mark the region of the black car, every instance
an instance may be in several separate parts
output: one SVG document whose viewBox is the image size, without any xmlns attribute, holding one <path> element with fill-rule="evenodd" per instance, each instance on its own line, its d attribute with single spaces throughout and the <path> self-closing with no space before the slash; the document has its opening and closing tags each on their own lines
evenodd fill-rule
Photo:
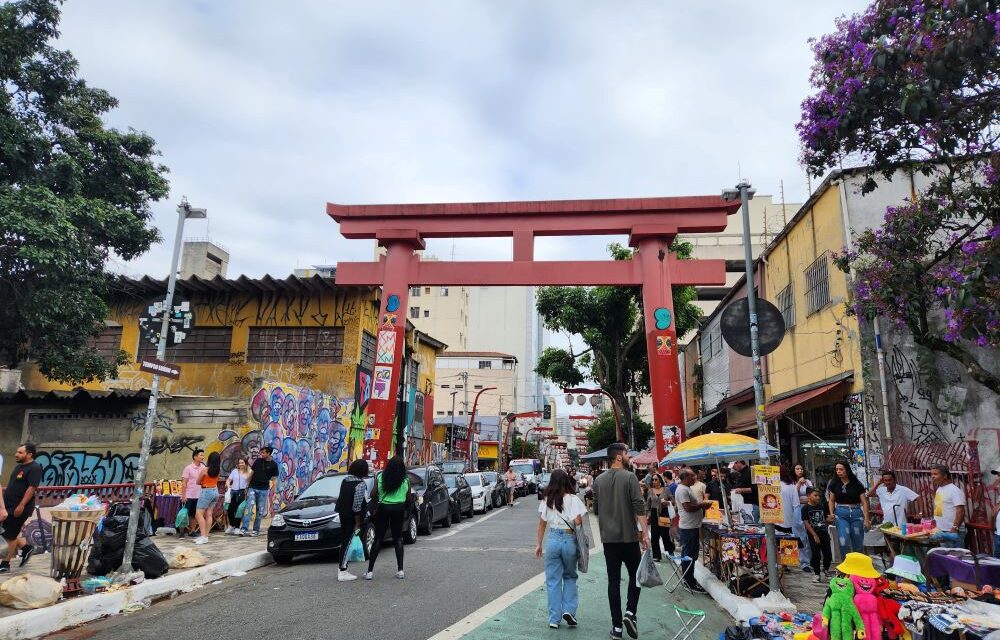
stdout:
<svg viewBox="0 0 1000 640">
<path fill-rule="evenodd" d="M 502 477 L 498 472 L 492 471 L 484 471 L 482 474 L 491 487 L 492 504 L 494 508 L 498 508 L 502 506 L 506 503 L 506 489 L 504 481 Z"/>
<path fill-rule="evenodd" d="M 474 515 L 474 510 L 472 492 L 470 487 L 463 474 L 457 473 L 444 474 L 445 482 L 448 488 L 451 499 L 451 514 L 452 522 L 459 523 L 463 516 L 472 518 Z"/>
<path fill-rule="evenodd" d="M 295 554 L 339 551 L 341 544 L 341 522 L 335 509 L 341 486 L 348 473 L 331 473 L 319 477 L 288 505 L 273 517 L 267 532 L 267 548 L 277 564 L 290 564 Z M 362 541 L 369 551 L 375 539 L 374 525 L 371 519 L 371 502 L 362 519 Z M 404 541 L 408 544 L 416 542 L 419 515 L 411 512 L 404 526 Z M 375 478 L 367 478 L 365 481 L 369 494 Z"/>
<path fill-rule="evenodd" d="M 419 532 L 423 534 L 430 534 L 434 524 L 439 523 L 445 527 L 450 527 L 452 514 L 450 493 L 441 470 L 432 464 L 427 466 L 410 469 L 409 476 L 411 487 L 415 493 L 418 513 Z"/>
</svg>

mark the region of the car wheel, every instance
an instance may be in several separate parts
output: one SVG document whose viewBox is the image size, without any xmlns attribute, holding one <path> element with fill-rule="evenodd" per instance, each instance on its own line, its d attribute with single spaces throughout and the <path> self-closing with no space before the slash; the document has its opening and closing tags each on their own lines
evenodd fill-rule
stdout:
<svg viewBox="0 0 1000 640">
<path fill-rule="evenodd" d="M 460 523 L 462 518 L 461 512 L 457 506 L 452 510 L 451 519 L 452 523 Z"/>
<path fill-rule="evenodd" d="M 423 513 L 419 519 L 418 530 L 420 534 L 427 535 L 432 534 L 433 522 L 432 520 L 433 516 L 433 512 L 429 505 L 423 511 Z"/>
<path fill-rule="evenodd" d="M 412 514 L 407 521 L 403 537 L 404 543 L 408 544 L 412 544 L 416 542 L 418 535 L 418 526 L 416 514 Z"/>
<path fill-rule="evenodd" d="M 289 565 L 292 563 L 293 557 L 291 554 L 277 554 L 271 553 L 272 557 L 275 563 L 279 565 Z"/>
<path fill-rule="evenodd" d="M 494 508 L 499 508 L 503 506 L 503 498 L 500 494 L 496 494 L 493 499 L 493 504 Z"/>
<path fill-rule="evenodd" d="M 381 541 L 377 541 L 376 538 L 375 528 L 373 524 L 368 524 L 365 528 L 362 535 L 362 539 L 366 552 L 366 556 L 370 556 L 370 555 L 376 544 L 380 544 Z"/>
<path fill-rule="evenodd" d="M 470 504 L 469 509 L 465 517 L 472 518 L 475 516 L 475 507 L 474 502 L 470 501 Z"/>
<path fill-rule="evenodd" d="M 440 522 L 443 528 L 450 528 L 452 521 L 452 511 L 450 505 L 449 505 L 446 517 L 442 520 Z"/>
</svg>

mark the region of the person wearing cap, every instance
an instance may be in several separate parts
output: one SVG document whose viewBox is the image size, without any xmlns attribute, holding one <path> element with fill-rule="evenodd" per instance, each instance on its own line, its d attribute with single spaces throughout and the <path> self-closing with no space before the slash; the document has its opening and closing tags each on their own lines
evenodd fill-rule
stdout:
<svg viewBox="0 0 1000 640">
<path fill-rule="evenodd" d="M 253 463 L 248 481 L 246 504 L 240 530 L 237 535 L 244 536 L 248 533 L 252 536 L 259 535 L 262 518 L 267 514 L 268 498 L 271 490 L 275 487 L 278 474 L 278 466 L 272 459 L 273 447 L 265 446 L 260 449 L 260 457 Z M 251 508 L 255 513 L 252 531 L 250 527 Z"/>
<path fill-rule="evenodd" d="M 892 566 L 885 570 L 885 574 L 904 579 L 916 584 L 925 584 L 925 578 L 921 572 L 921 567 L 919 562 L 915 557 L 903 554 L 895 555 Z"/>
</svg>

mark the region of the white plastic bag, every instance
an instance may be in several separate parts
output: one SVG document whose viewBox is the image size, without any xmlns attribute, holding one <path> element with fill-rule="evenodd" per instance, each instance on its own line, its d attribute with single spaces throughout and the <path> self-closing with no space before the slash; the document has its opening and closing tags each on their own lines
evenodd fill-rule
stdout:
<svg viewBox="0 0 1000 640">
<path fill-rule="evenodd" d="M 231 489 L 227 489 L 227 490 L 224 496 L 224 502 L 223 502 L 225 509 L 226 507 L 227 509 L 231 502 L 232 493 Z"/>
<path fill-rule="evenodd" d="M 169 564 L 170 568 L 178 569 L 199 567 L 207 564 L 207 558 L 199 551 L 186 547 L 180 546 L 175 549 L 175 553 L 170 560 Z"/>
<path fill-rule="evenodd" d="M 643 553 L 636 576 L 636 582 L 639 587 L 650 588 L 663 585 L 663 581 L 657 569 L 650 549 L 648 549 Z"/>
<path fill-rule="evenodd" d="M 35 609 L 50 606 L 59 600 L 63 590 L 62 584 L 50 578 L 31 574 L 26 574 L 14 577 L 0 584 L 0 604 L 18 609 Z"/>
</svg>

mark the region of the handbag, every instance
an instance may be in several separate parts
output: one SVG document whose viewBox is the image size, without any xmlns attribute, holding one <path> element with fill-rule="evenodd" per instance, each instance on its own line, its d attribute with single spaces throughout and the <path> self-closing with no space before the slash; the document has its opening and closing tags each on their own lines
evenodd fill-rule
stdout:
<svg viewBox="0 0 1000 640">
<path fill-rule="evenodd" d="M 577 546 L 577 568 L 580 573 L 587 573 L 589 568 L 589 559 L 591 542 L 582 527 L 575 527 L 560 513 L 560 517 L 575 535 Z"/>
</svg>

